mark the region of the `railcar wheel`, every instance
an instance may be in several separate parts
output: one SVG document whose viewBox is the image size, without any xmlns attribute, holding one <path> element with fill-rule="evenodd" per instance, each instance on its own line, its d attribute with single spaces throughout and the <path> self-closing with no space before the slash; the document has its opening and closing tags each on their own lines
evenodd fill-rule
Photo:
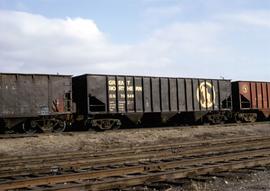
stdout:
<svg viewBox="0 0 270 191">
<path fill-rule="evenodd" d="M 239 124 L 240 123 L 241 123 L 243 122 L 239 119 L 235 119 L 235 122 Z"/>
<path fill-rule="evenodd" d="M 22 123 L 22 129 L 24 133 L 29 134 L 33 134 L 37 132 L 38 131 L 37 127 L 37 123 L 34 121 L 30 121 L 30 123 Z"/>
<path fill-rule="evenodd" d="M 53 132 L 59 132 L 57 133 L 61 132 L 64 132 L 67 126 L 65 121 L 60 120 L 56 120 L 56 124 L 57 123 L 53 128 Z"/>
<path fill-rule="evenodd" d="M 250 116 L 250 121 L 251 123 L 255 123 L 257 120 L 257 116 L 252 116 L 251 118 Z"/>
<path fill-rule="evenodd" d="M 120 120 L 116 120 L 116 122 L 114 119 L 113 124 L 113 129 L 119 129 L 120 128 L 122 124 Z"/>
<path fill-rule="evenodd" d="M 95 129 L 103 131 L 107 130 L 120 128 L 121 124 L 121 121 L 118 119 L 96 119 L 92 120 L 92 125 Z"/>
<path fill-rule="evenodd" d="M 84 128 L 89 131 L 93 130 L 92 125 L 91 119 L 86 119 L 84 122 Z"/>
<path fill-rule="evenodd" d="M 240 119 L 238 112 L 236 115 L 235 113 L 234 120 L 236 123 L 242 123 L 241 117 Z"/>
<path fill-rule="evenodd" d="M 53 132 L 54 127 L 55 125 L 53 121 L 51 120 L 42 120 L 42 123 L 40 127 L 44 133 Z"/>
<path fill-rule="evenodd" d="M 207 118 L 206 122 L 207 122 L 213 125 L 218 124 L 222 124 L 223 122 L 223 117 L 222 116 L 213 114 L 214 115 L 208 115 Z"/>
<path fill-rule="evenodd" d="M 5 130 L 1 131 L 1 133 L 6 134 L 13 134 L 19 132 L 14 130 L 15 129 L 3 129 Z"/>
<path fill-rule="evenodd" d="M 103 130 L 107 130 L 112 129 L 113 123 L 112 124 L 111 120 L 103 120 L 99 126 L 100 129 Z"/>
<path fill-rule="evenodd" d="M 257 114 L 253 113 L 249 113 L 251 114 L 248 114 L 247 118 L 247 122 L 253 123 L 257 121 Z"/>
</svg>

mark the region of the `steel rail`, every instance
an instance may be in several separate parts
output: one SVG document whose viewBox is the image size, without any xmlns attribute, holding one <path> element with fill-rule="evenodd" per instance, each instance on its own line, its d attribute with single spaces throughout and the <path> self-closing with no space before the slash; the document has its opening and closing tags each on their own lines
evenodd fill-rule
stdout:
<svg viewBox="0 0 270 191">
<path fill-rule="evenodd" d="M 75 190 L 77 191 L 83 189 L 84 191 L 88 190 L 95 191 L 100 190 L 104 190 L 118 188 L 122 188 L 139 185 L 144 184 L 169 180 L 189 177 L 191 175 L 202 175 L 215 172 L 215 173 L 227 171 L 231 171 L 240 169 L 245 168 L 251 168 L 257 166 L 270 165 L 270 156 L 259 159 L 251 159 L 242 161 L 230 162 L 226 162 L 222 164 L 205 165 L 201 167 L 187 169 L 175 170 L 169 171 L 171 172 L 163 173 L 164 172 L 153 174 L 143 175 L 131 178 L 125 178 L 109 180 L 110 181 L 99 182 L 77 185 L 62 187 L 47 189 L 41 189 L 47 191 L 68 191 Z"/>
<path fill-rule="evenodd" d="M 40 155 L 38 156 L 34 155 L 20 156 L 12 156 L 2 157 L 0 160 L 0 167 L 6 163 L 11 164 L 12 161 L 16 164 L 25 162 L 30 163 L 34 162 L 36 160 L 42 160 L 42 161 L 62 159 L 66 158 L 87 157 L 91 157 L 96 158 L 94 157 L 109 156 L 118 155 L 124 153 L 124 154 L 131 153 L 131 154 L 136 153 L 147 152 L 174 148 L 195 147 L 202 145 L 207 145 L 207 146 L 219 144 L 223 144 L 237 142 L 241 141 L 245 142 L 246 141 L 250 141 L 265 140 L 270 139 L 270 136 L 246 136 L 242 137 L 233 138 L 219 139 L 212 140 L 196 141 L 191 141 L 183 143 L 182 141 L 177 143 L 169 144 L 164 144 L 145 146 L 121 148 L 105 150 L 96 151 L 88 152 L 84 151 L 63 153 L 49 154 Z"/>
<path fill-rule="evenodd" d="M 221 151 L 232 152 L 236 152 L 249 149 L 250 150 L 265 148 L 270 147 L 270 140 L 265 139 L 261 141 L 238 142 L 229 144 L 228 145 L 224 144 L 213 145 L 205 147 L 200 146 L 192 148 L 181 148 L 178 150 L 173 149 L 165 150 L 161 152 L 155 151 L 157 152 L 144 153 L 133 155 L 135 154 L 131 154 L 124 155 L 123 153 L 118 156 L 109 157 L 89 158 L 85 157 L 79 160 L 69 160 L 57 161 L 53 163 L 49 163 L 42 161 L 39 163 L 31 164 L 18 164 L 16 165 L 12 163 L 9 165 L 7 164 L 0 169 L 0 178 L 11 176 L 22 175 L 20 176 L 29 174 L 33 172 L 39 172 L 48 173 L 52 171 L 52 168 L 59 168 L 63 171 L 66 170 L 70 170 L 71 168 L 75 170 L 81 168 L 99 168 L 108 164 L 115 165 L 123 164 L 127 161 L 132 162 L 143 161 L 156 160 L 167 159 L 167 160 L 171 159 L 187 157 L 211 154 L 214 153 L 220 153 Z"/>
<path fill-rule="evenodd" d="M 257 161 L 258 156 L 259 157 L 268 159 L 268 163 L 270 163 L 270 148 L 252 151 L 244 151 L 237 153 L 229 153 L 211 156 L 196 158 L 192 159 L 176 160 L 169 162 L 164 162 L 152 163 L 143 165 L 139 164 L 135 166 L 112 169 L 93 171 L 81 173 L 76 173 L 64 175 L 37 178 L 22 180 L 13 181 L 5 183 L 0 184 L 0 190 L 12 189 L 23 188 L 31 187 L 41 185 L 50 185 L 58 183 L 65 183 L 73 181 L 94 180 L 95 182 L 94 187 L 90 188 L 97 188 L 95 186 L 99 185 L 96 179 L 102 179 L 112 177 L 119 177 L 127 175 L 132 176 L 132 174 L 146 173 L 150 173 L 154 171 L 158 172 L 162 172 L 161 174 L 164 175 L 164 171 L 173 170 L 177 172 L 179 168 L 187 170 L 188 169 L 195 169 L 199 166 L 203 166 L 216 165 L 217 167 L 225 162 L 228 163 L 231 161 L 246 160 L 254 157 Z M 134 179 L 139 178 L 136 176 L 130 179 Z M 118 185 L 117 180 L 113 181 Z M 104 189 L 102 185 L 100 188 Z"/>
<path fill-rule="evenodd" d="M 95 134 L 99 132 L 94 131 L 72 131 L 57 133 L 52 133 L 32 134 L 22 134 L 16 133 L 4 134 L 0 134 L 0 139 L 11 139 L 22 138 L 33 137 L 37 137 L 45 135 L 55 135 L 60 134 L 64 135 L 77 134 L 84 134 L 86 133 L 91 134 Z M 240 126 L 244 126 L 248 125 L 250 126 L 259 125 L 270 124 L 270 122 L 268 121 L 259 121 L 261 122 L 243 123 L 233 123 L 217 124 L 207 125 L 209 124 L 189 125 L 185 125 L 173 126 L 173 129 L 189 128 L 208 127 L 214 128 L 219 127 L 227 127 Z M 168 130 L 171 126 L 164 126 L 160 127 L 144 127 L 143 130 L 152 130 L 154 129 L 158 131 Z M 124 128 L 112 130 L 115 132 L 138 131 L 139 128 L 130 128 L 122 127 Z"/>
</svg>

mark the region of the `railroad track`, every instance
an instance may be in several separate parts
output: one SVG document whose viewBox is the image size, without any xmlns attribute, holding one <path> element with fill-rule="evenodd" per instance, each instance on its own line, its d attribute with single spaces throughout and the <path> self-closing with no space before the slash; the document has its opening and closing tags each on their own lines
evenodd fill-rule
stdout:
<svg viewBox="0 0 270 191">
<path fill-rule="evenodd" d="M 115 188 L 120 188 L 148 183 L 181 178 L 215 172 L 229 171 L 241 168 L 247 168 L 262 165 L 266 165 L 270 163 L 270 137 L 251 136 L 228 139 L 220 139 L 208 141 L 201 141 L 150 146 L 129 148 L 121 148 L 93 153 L 81 152 L 64 153 L 39 156 L 8 157 L 0 159 L 0 190 L 24 189 L 35 190 L 103 190 Z"/>
<path fill-rule="evenodd" d="M 175 128 L 173 129 L 182 128 L 196 128 L 201 126 L 206 127 L 216 128 L 219 127 L 225 127 L 240 126 L 238 127 L 249 125 L 249 126 L 260 125 L 269 124 L 270 126 L 270 122 L 268 121 L 262 121 L 264 122 L 245 123 L 229 123 L 225 124 L 209 125 L 188 125 L 169 127 L 170 126 L 164 127 L 145 127 L 142 129 L 139 130 L 151 130 L 155 129 L 155 131 L 159 131 L 168 130 L 168 128 Z M 58 135 L 56 134 L 70 135 L 72 136 L 77 134 L 81 134 L 90 133 L 88 134 L 95 133 L 100 133 L 93 130 L 88 130 L 90 131 L 72 131 L 57 133 L 44 133 L 38 134 L 40 133 L 32 134 L 20 134 L 16 133 L 12 134 L 0 134 L 0 140 L 3 139 L 11 139 L 22 138 L 35 137 L 39 137 L 39 135 Z M 115 129 L 112 131 L 117 132 L 129 131 L 131 132 L 135 131 L 136 132 L 140 129 L 138 128 L 122 128 L 118 129 Z"/>
<path fill-rule="evenodd" d="M 38 137 L 38 134 L 0 134 L 0 139 L 10 139 L 21 138 L 34 137 Z"/>
</svg>

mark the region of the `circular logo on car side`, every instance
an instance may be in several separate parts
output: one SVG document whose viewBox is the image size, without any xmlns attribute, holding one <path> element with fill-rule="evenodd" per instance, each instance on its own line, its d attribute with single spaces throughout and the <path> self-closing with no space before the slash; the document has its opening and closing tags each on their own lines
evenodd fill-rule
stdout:
<svg viewBox="0 0 270 191">
<path fill-rule="evenodd" d="M 201 107 L 206 108 L 212 107 L 214 105 L 215 101 L 215 89 L 213 85 L 211 83 L 207 82 L 201 82 L 197 89 L 197 99 L 201 106 Z"/>
<path fill-rule="evenodd" d="M 245 94 L 248 93 L 248 86 L 246 85 L 245 84 L 242 88 L 242 92 Z"/>
</svg>

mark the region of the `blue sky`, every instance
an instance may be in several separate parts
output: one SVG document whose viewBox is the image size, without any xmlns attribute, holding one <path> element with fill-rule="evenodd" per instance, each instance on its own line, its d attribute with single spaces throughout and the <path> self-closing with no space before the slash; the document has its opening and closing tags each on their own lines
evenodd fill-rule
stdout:
<svg viewBox="0 0 270 191">
<path fill-rule="evenodd" d="M 79 0 L 75 1 L 67 0 L 0 0 L 0 67 L 2 72 L 30 72 L 79 74 L 86 73 L 103 73 L 165 76 L 202 77 L 218 78 L 223 77 L 236 80 L 240 79 L 251 80 L 270 80 L 270 34 L 270 1 L 266 0 L 171 0 Z"/>
</svg>

